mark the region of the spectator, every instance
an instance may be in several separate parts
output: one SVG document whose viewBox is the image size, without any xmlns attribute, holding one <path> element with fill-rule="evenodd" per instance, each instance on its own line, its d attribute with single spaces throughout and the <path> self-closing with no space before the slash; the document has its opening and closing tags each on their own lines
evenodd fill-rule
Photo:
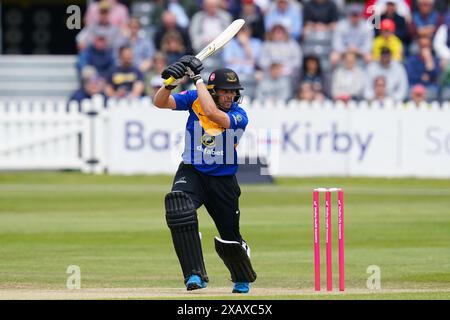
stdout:
<svg viewBox="0 0 450 320">
<path fill-rule="evenodd" d="M 86 48 L 93 43 L 95 35 L 98 31 L 103 32 L 106 36 L 108 42 L 113 49 L 116 50 L 125 43 L 126 40 L 121 31 L 116 25 L 111 24 L 110 19 L 111 9 L 110 5 L 108 1 L 103 0 L 98 6 L 99 12 L 99 16 L 98 21 L 84 28 L 76 37 L 77 46 L 80 53 Z"/>
<path fill-rule="evenodd" d="M 118 66 L 113 69 L 108 80 L 105 92 L 108 97 L 121 98 L 134 98 L 141 97 L 144 91 L 143 75 L 133 64 L 133 52 L 131 48 L 126 46 L 120 48 L 119 55 L 120 62 Z"/>
<path fill-rule="evenodd" d="M 172 12 L 168 11 L 164 11 L 162 15 L 162 25 L 155 30 L 154 39 L 154 45 L 157 50 L 161 50 L 161 43 L 164 35 L 170 31 L 177 31 L 181 36 L 183 41 L 183 45 L 188 53 L 188 54 L 192 54 L 193 52 L 190 37 L 186 29 L 180 27 L 177 24 L 176 16 Z"/>
<path fill-rule="evenodd" d="M 363 97 L 365 78 L 366 80 L 366 75 L 364 71 L 361 67 L 357 65 L 357 57 L 353 51 L 348 51 L 344 56 L 344 65 L 337 68 L 333 73 L 331 87 L 332 95 L 333 99 L 346 101 L 351 100 L 359 100 Z"/>
<path fill-rule="evenodd" d="M 424 86 L 420 84 L 416 84 L 418 85 L 414 85 L 411 89 L 411 94 L 410 99 L 411 97 L 412 102 L 414 102 L 415 106 L 419 107 L 421 105 L 427 101 L 427 94 L 425 86 Z"/>
<path fill-rule="evenodd" d="M 255 76 L 256 72 L 256 65 L 258 61 L 261 50 L 262 43 L 259 39 L 251 37 L 252 31 L 250 25 L 245 24 L 235 37 L 223 48 L 223 54 L 225 66 L 233 70 L 239 74 L 240 81 L 245 89 L 245 94 L 251 98 L 253 98 L 256 85 L 256 80 Z"/>
<path fill-rule="evenodd" d="M 366 76 L 364 97 L 370 101 L 375 95 L 372 84 L 373 84 L 375 79 L 379 76 L 383 76 L 386 80 L 387 86 L 387 95 L 395 101 L 402 101 L 406 99 L 408 94 L 408 77 L 405 68 L 401 63 L 392 60 L 392 55 L 389 48 L 382 48 L 381 53 L 381 57 L 379 61 L 375 61 L 368 65 L 366 72 Z"/>
<path fill-rule="evenodd" d="M 154 0 L 152 1 L 146 1 L 148 2 L 152 2 L 152 8 L 150 12 L 150 28 L 159 28 L 164 23 L 162 18 L 165 12 L 170 12 L 175 18 L 175 22 L 177 26 L 183 29 L 187 29 L 189 26 L 189 17 L 193 9 L 195 9 L 195 12 L 198 11 L 198 1 L 174 0 Z"/>
<path fill-rule="evenodd" d="M 103 78 L 106 79 L 111 71 L 115 64 L 114 55 L 112 50 L 109 45 L 107 36 L 101 28 L 96 31 L 93 44 L 88 46 L 88 48 L 82 52 L 79 56 L 78 63 L 78 70 L 81 71 L 84 67 L 89 65 L 94 67 L 99 75 Z"/>
<path fill-rule="evenodd" d="M 296 98 L 299 100 L 310 102 L 317 101 L 323 101 L 326 99 L 325 98 L 322 93 L 318 92 L 315 91 L 313 87 L 312 83 L 306 82 L 304 83 L 300 83 L 297 90 Z"/>
<path fill-rule="evenodd" d="M 239 17 L 245 20 L 247 25 L 251 26 L 252 33 L 252 37 L 259 39 L 262 41 L 264 40 L 265 34 L 264 17 L 260 7 L 256 4 L 254 0 L 242 0 L 242 8 Z"/>
<path fill-rule="evenodd" d="M 367 63 L 369 63 L 371 59 L 371 55 L 373 38 L 373 32 L 367 27 L 366 22 L 362 18 L 362 6 L 355 4 L 349 6 L 347 18 L 339 21 L 333 34 L 332 47 L 333 51 L 330 57 L 332 66 L 336 66 L 338 62 L 342 60 L 342 55 L 346 52 L 350 51 L 359 57 L 361 57 Z"/>
<path fill-rule="evenodd" d="M 185 48 L 182 37 L 180 33 L 175 30 L 167 32 L 164 36 L 162 40 L 161 47 L 161 51 L 166 55 L 167 59 L 167 63 L 170 64 L 174 63 L 179 60 L 183 56 L 187 54 L 186 46 Z"/>
<path fill-rule="evenodd" d="M 154 44 L 140 34 L 141 28 L 140 22 L 138 18 L 131 18 L 129 25 L 129 35 L 128 40 L 129 44 L 132 49 L 134 58 L 133 64 L 138 67 L 141 72 L 146 72 L 151 68 L 152 58 L 155 52 Z"/>
<path fill-rule="evenodd" d="M 219 0 L 203 0 L 203 9 L 195 14 L 192 18 L 189 31 L 194 51 L 199 52 L 227 27 L 231 24 L 232 18 L 230 14 L 219 7 Z M 204 73 L 208 73 L 219 67 L 222 63 L 221 53 L 212 56 L 204 61 Z"/>
<path fill-rule="evenodd" d="M 177 23 L 181 28 L 185 29 L 189 27 L 189 18 L 182 4 L 180 4 L 178 0 L 169 0 L 171 1 L 167 1 L 167 10 L 175 15 Z"/>
<path fill-rule="evenodd" d="M 304 33 L 306 34 L 311 32 L 320 31 L 328 31 L 333 30 L 338 20 L 339 16 L 338 10 L 336 5 L 333 1 L 329 0 L 311 0 L 306 2 L 304 6 Z"/>
<path fill-rule="evenodd" d="M 126 27 L 128 23 L 129 19 L 129 10 L 125 5 L 120 3 L 116 0 L 102 0 L 97 2 L 92 2 L 88 7 L 84 18 L 85 26 L 90 26 L 99 23 L 101 19 L 101 10 L 104 8 L 108 8 L 110 12 L 108 18 L 110 24 L 116 26 L 121 29 Z"/>
<path fill-rule="evenodd" d="M 410 30 L 411 38 L 416 39 L 420 37 L 426 37 L 433 38 L 435 33 L 437 29 L 444 21 L 444 17 L 435 10 L 434 4 L 434 0 L 417 0 L 418 11 L 413 13 L 412 18 L 412 22 Z"/>
<path fill-rule="evenodd" d="M 69 98 L 69 102 L 74 101 L 80 102 L 85 99 L 89 99 L 93 96 L 97 94 L 103 94 L 105 83 L 104 79 L 100 77 L 95 69 L 91 66 L 87 66 L 82 70 L 81 81 L 81 87 L 74 92 L 72 94 Z M 78 109 L 81 110 L 81 104 Z"/>
<path fill-rule="evenodd" d="M 374 97 L 370 100 L 373 102 L 378 102 L 382 107 L 386 101 L 388 97 L 387 92 L 387 87 L 386 78 L 383 76 L 377 76 L 374 80 L 373 84 Z"/>
<path fill-rule="evenodd" d="M 157 28 L 161 27 L 164 22 L 162 18 L 165 12 L 169 12 L 175 17 L 176 25 L 183 29 L 187 29 L 189 25 L 189 16 L 186 11 L 191 12 L 194 6 L 196 11 L 198 5 L 195 1 L 161 0 L 154 0 L 152 9 L 150 15 L 151 26 Z"/>
<path fill-rule="evenodd" d="M 300 76 L 300 82 L 307 82 L 312 84 L 314 91 L 321 92 L 326 95 L 329 95 L 328 80 L 325 75 L 322 71 L 320 60 L 316 55 L 306 55 L 303 61 L 303 68 L 302 72 Z"/>
<path fill-rule="evenodd" d="M 263 43 L 260 56 L 259 65 L 265 73 L 268 73 L 270 66 L 275 60 L 281 63 L 282 67 L 282 74 L 291 77 L 295 82 L 295 77 L 299 74 L 302 58 L 302 54 L 300 46 L 296 41 L 289 37 L 288 29 L 283 21 L 281 21 L 273 24 L 268 36 L 268 40 Z"/>
<path fill-rule="evenodd" d="M 425 36 L 421 36 L 417 41 L 419 52 L 409 57 L 406 62 L 406 68 L 409 80 L 409 84 L 411 87 L 417 84 L 421 84 L 425 86 L 429 94 L 426 96 L 431 100 L 436 99 L 438 90 L 438 81 L 440 69 L 439 66 L 439 62 L 437 58 L 433 53 L 431 47 L 431 39 Z"/>
<path fill-rule="evenodd" d="M 394 35 L 396 28 L 393 20 L 389 19 L 385 19 L 381 21 L 380 28 L 380 35 L 374 39 L 373 48 L 373 59 L 377 61 L 380 59 L 381 53 L 382 48 L 389 48 L 391 52 L 393 60 L 398 61 L 402 61 L 403 57 L 403 47 L 402 43 L 398 37 Z"/>
<path fill-rule="evenodd" d="M 145 74 L 145 94 L 148 96 L 153 97 L 157 90 L 159 85 L 163 80 L 161 77 L 162 72 L 167 65 L 166 56 L 161 52 L 156 52 L 152 60 L 152 66 L 150 70 Z M 172 91 L 179 92 L 179 86 Z"/>
<path fill-rule="evenodd" d="M 397 12 L 397 8 L 401 0 L 386 0 L 386 4 L 385 9 L 382 14 L 380 18 L 382 20 L 386 19 L 390 19 L 394 21 L 395 27 L 395 34 L 402 42 L 405 49 L 406 49 L 410 42 L 410 41 L 406 19 Z M 380 34 L 379 29 L 374 29 L 377 36 Z"/>
<path fill-rule="evenodd" d="M 256 89 L 256 99 L 261 102 L 269 100 L 272 101 L 282 101 L 286 102 L 290 98 L 292 94 L 292 90 L 291 81 L 288 76 L 283 75 L 283 66 L 281 63 L 273 61 L 271 64 L 268 72 L 259 83 Z"/>
<path fill-rule="evenodd" d="M 275 0 L 269 8 L 268 12 L 266 13 L 264 21 L 266 30 L 270 30 L 274 23 L 278 23 L 280 21 L 285 21 L 286 25 L 289 25 L 290 29 L 288 31 L 291 37 L 299 41 L 302 31 L 303 18 L 301 9 L 298 3 L 297 3 L 292 0 Z"/>
<path fill-rule="evenodd" d="M 446 24 L 442 24 L 437 31 L 433 43 L 434 49 L 438 57 L 445 62 L 450 63 L 450 13 L 446 20 Z"/>
<path fill-rule="evenodd" d="M 304 19 L 305 25 L 303 30 L 302 43 L 302 49 L 305 54 L 314 54 L 320 57 L 322 69 L 328 72 L 331 68 L 330 57 L 332 50 L 332 41 L 334 28 L 339 15 L 335 2 L 331 0 L 310 0 L 304 4 Z"/>
</svg>

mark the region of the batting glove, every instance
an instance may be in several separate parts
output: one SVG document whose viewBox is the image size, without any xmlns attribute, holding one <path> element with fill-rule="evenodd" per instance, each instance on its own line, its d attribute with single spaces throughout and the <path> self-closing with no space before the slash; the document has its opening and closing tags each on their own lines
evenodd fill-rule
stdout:
<svg viewBox="0 0 450 320">
<path fill-rule="evenodd" d="M 193 81 L 196 85 L 198 81 L 202 79 L 200 74 L 201 72 L 204 68 L 202 63 L 199 59 L 192 55 L 186 55 L 181 58 L 180 59 L 179 61 L 185 65 L 186 69 L 186 73 Z"/>
<path fill-rule="evenodd" d="M 186 67 L 183 63 L 179 62 L 177 62 L 170 65 L 164 69 L 161 75 L 163 79 L 168 79 L 171 77 L 175 78 L 175 81 L 171 83 L 173 84 L 167 85 L 165 87 L 166 89 L 171 90 L 175 88 L 181 81 L 182 79 L 186 74 Z"/>
</svg>

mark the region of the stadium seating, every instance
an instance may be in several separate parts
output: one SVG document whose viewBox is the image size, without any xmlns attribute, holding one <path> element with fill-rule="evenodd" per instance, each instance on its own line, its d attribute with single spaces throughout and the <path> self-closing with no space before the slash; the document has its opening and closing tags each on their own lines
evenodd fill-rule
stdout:
<svg viewBox="0 0 450 320">
<path fill-rule="evenodd" d="M 0 86 L 0 99 L 6 101 L 27 99 L 28 100 L 57 100 L 66 99 L 78 86 L 78 79 L 75 67 L 76 56 L 69 55 L 65 56 L 35 55 L 0 55 Z"/>
</svg>

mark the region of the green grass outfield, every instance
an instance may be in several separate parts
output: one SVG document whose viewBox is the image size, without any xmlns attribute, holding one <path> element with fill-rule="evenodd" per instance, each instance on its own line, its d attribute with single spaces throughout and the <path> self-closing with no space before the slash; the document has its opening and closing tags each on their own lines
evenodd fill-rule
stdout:
<svg viewBox="0 0 450 320">
<path fill-rule="evenodd" d="M 252 260 L 258 276 L 250 295 L 242 296 L 230 295 L 231 285 L 228 272 L 215 252 L 213 238 L 217 234 L 211 219 L 203 208 L 198 211 L 206 264 L 210 279 L 209 288 L 188 293 L 184 289 L 179 266 L 165 221 L 163 199 L 171 184 L 171 176 L 95 176 L 76 173 L 0 173 L 0 298 L 47 299 L 69 298 L 128 299 L 363 299 L 450 299 L 450 180 L 323 178 L 279 179 L 275 185 L 253 186 L 243 184 L 241 200 L 241 232 L 252 248 Z M 346 266 L 346 293 L 335 292 L 331 294 L 314 292 L 311 189 L 319 186 L 342 186 L 345 190 Z M 81 268 L 81 290 L 68 290 L 65 285 L 69 275 L 65 272 L 71 264 Z M 369 275 L 367 268 L 374 265 L 381 269 L 381 290 L 369 290 L 365 284 Z M 337 283 L 336 209 L 333 213 L 335 287 Z M 322 262 L 326 250 L 322 246 Z M 326 285 L 323 271 L 322 286 Z"/>
</svg>

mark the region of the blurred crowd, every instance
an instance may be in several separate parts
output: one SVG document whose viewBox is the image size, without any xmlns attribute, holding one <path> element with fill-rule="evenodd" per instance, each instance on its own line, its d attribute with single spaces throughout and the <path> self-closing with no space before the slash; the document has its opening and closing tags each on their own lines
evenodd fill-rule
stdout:
<svg viewBox="0 0 450 320">
<path fill-rule="evenodd" d="M 363 100 L 384 102 L 388 100 L 399 102 L 412 100 L 417 103 L 450 100 L 450 13 L 449 0 L 362 0 L 358 2 L 347 0 L 160 0 L 150 1 L 152 9 L 146 20 L 151 22 L 143 27 L 142 16 L 133 16 L 129 7 L 116 0 L 103 0 L 90 3 L 84 17 L 84 27 L 77 36 L 78 59 L 77 68 L 80 79 L 80 88 L 72 95 L 71 100 L 81 100 L 100 93 L 108 97 L 131 97 L 152 96 L 163 83 L 160 75 L 164 68 L 186 54 L 196 54 L 227 27 L 234 19 L 243 18 L 247 23 L 224 49 L 204 61 L 203 75 L 206 80 L 211 71 L 220 67 L 229 67 L 237 72 L 244 87 L 244 95 L 261 101 L 298 99 L 310 101 L 333 100 Z M 191 85 L 187 80 L 178 90 L 188 89 Z"/>
</svg>

